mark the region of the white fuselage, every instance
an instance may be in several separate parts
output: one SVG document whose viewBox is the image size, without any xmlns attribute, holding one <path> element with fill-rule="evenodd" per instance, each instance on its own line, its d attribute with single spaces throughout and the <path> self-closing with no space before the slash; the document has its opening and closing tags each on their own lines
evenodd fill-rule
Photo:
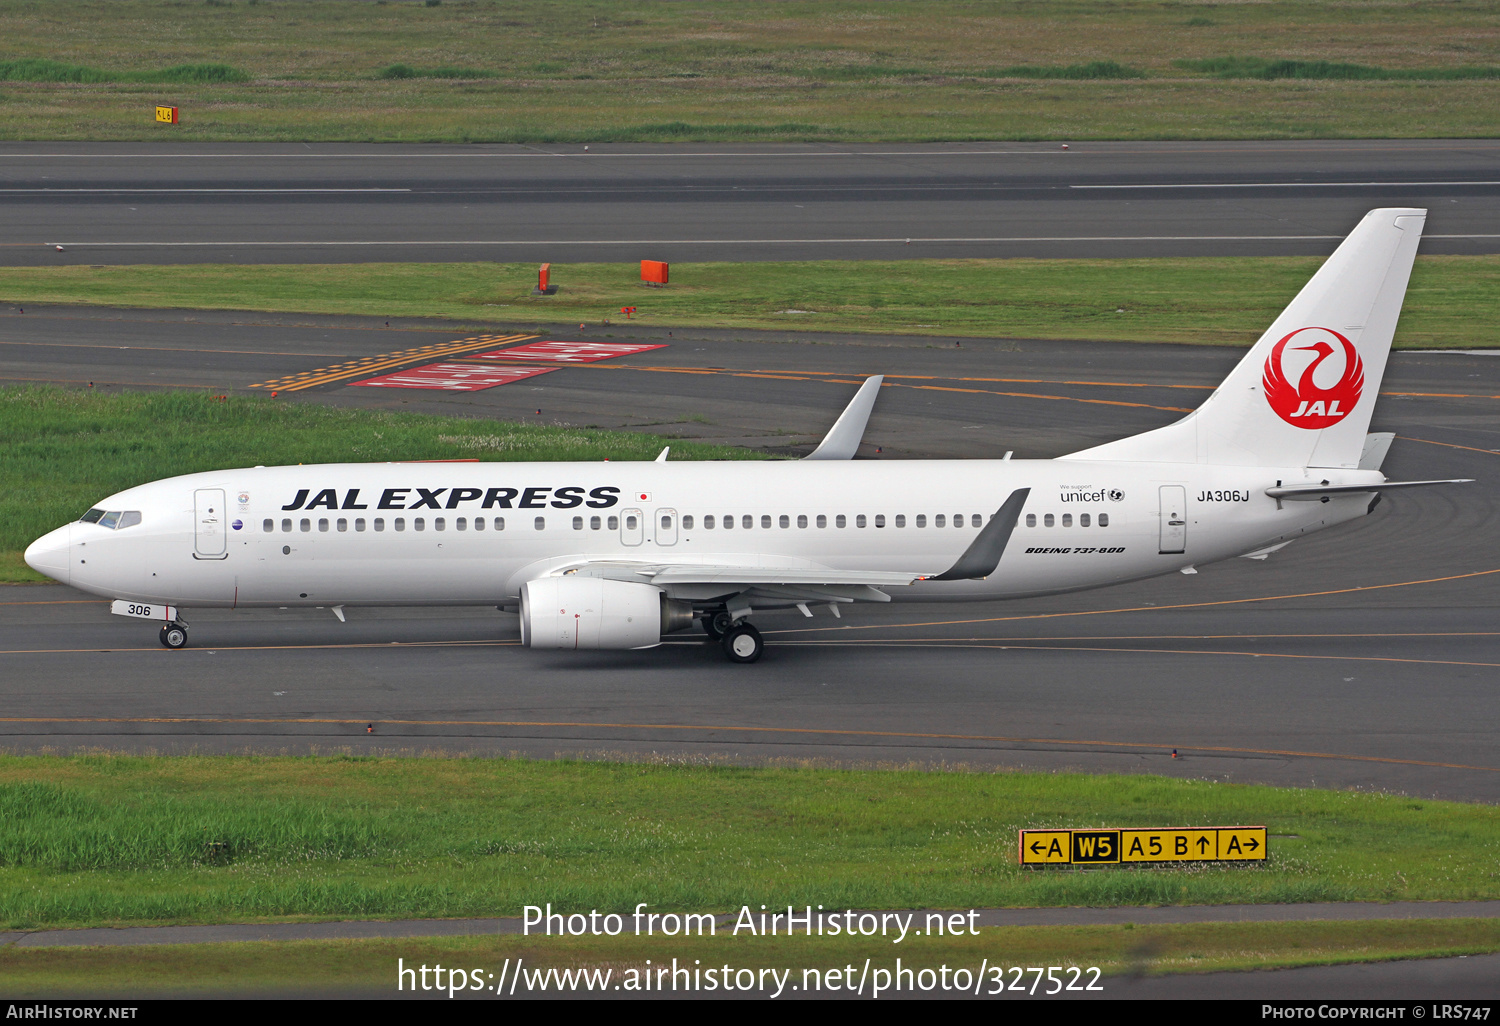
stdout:
<svg viewBox="0 0 1500 1026">
<path fill-rule="evenodd" d="M 1364 515 L 1371 493 L 1343 494 L 1322 502 L 1278 502 L 1263 493 L 1279 484 L 1380 484 L 1378 471 L 1117 462 L 986 460 L 952 461 L 343 464 L 227 470 L 171 478 L 127 490 L 98 503 L 100 510 L 139 512 L 139 522 L 116 528 L 78 521 L 41 538 L 26 554 L 33 565 L 81 590 L 117 599 L 202 607 L 512 604 L 524 583 L 581 560 L 815 568 L 938 575 L 952 565 L 1014 489 L 1031 489 L 997 570 L 984 580 L 927 581 L 885 589 L 895 601 L 1011 598 L 1088 588 L 1156 575 L 1249 552 Z M 712 585 L 665 586 L 668 598 L 711 599 Z"/>
</svg>

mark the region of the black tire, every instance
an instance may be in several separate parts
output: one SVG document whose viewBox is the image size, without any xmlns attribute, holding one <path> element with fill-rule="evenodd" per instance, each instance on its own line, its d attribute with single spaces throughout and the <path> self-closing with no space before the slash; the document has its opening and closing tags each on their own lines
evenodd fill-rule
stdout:
<svg viewBox="0 0 1500 1026">
<path fill-rule="evenodd" d="M 706 634 L 715 641 L 721 641 L 726 631 L 733 625 L 727 610 L 720 610 L 716 612 L 707 614 L 700 618 L 700 622 Z"/>
<path fill-rule="evenodd" d="M 734 663 L 753 663 L 760 657 L 764 649 L 764 644 L 760 633 L 750 623 L 739 623 L 724 633 L 721 644 L 727 657 Z"/>
<path fill-rule="evenodd" d="M 184 626 L 176 624 L 170 624 L 161 628 L 159 638 L 162 645 L 171 649 L 179 649 L 185 646 L 187 642 L 187 631 Z"/>
</svg>

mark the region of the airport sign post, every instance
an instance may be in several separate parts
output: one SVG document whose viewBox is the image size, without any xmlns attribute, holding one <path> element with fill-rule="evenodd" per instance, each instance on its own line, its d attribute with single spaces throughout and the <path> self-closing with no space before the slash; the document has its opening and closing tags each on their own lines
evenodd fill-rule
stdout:
<svg viewBox="0 0 1500 1026">
<path fill-rule="evenodd" d="M 174 106 L 169 106 L 157 105 L 155 108 L 155 121 L 162 123 L 178 124 L 179 120 L 179 115 L 178 108 Z"/>
<path fill-rule="evenodd" d="M 1024 829 L 1019 832 L 1020 864 L 1024 866 L 1223 861 L 1264 861 L 1268 854 L 1267 828 L 1263 826 L 1236 826 L 1231 827 L 1139 829 Z"/>
</svg>

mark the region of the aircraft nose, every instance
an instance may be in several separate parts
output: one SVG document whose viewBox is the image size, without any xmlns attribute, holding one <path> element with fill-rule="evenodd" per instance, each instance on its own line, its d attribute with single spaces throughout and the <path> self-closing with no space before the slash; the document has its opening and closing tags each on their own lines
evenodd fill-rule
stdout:
<svg viewBox="0 0 1500 1026">
<path fill-rule="evenodd" d="M 24 556 L 25 562 L 36 571 L 64 583 L 69 583 L 70 560 L 69 556 L 72 525 L 70 524 L 46 534 L 32 543 L 25 551 Z"/>
</svg>

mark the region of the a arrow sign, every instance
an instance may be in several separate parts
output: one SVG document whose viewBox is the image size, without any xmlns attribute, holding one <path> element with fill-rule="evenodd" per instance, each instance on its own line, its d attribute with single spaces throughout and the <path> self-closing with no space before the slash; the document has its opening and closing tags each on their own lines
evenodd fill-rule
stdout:
<svg viewBox="0 0 1500 1026">
<path fill-rule="evenodd" d="M 1034 841 L 1030 847 L 1031 852 L 1034 854 L 1038 854 L 1041 850 L 1041 846 L 1039 842 Z"/>
<path fill-rule="evenodd" d="M 1246 840 L 1245 844 L 1251 851 L 1255 851 L 1260 847 L 1260 843 L 1252 837 Z"/>
<path fill-rule="evenodd" d="M 1200 854 L 1206 851 L 1209 843 L 1205 837 L 1201 837 L 1197 840 L 1197 844 L 1200 850 Z"/>
</svg>

